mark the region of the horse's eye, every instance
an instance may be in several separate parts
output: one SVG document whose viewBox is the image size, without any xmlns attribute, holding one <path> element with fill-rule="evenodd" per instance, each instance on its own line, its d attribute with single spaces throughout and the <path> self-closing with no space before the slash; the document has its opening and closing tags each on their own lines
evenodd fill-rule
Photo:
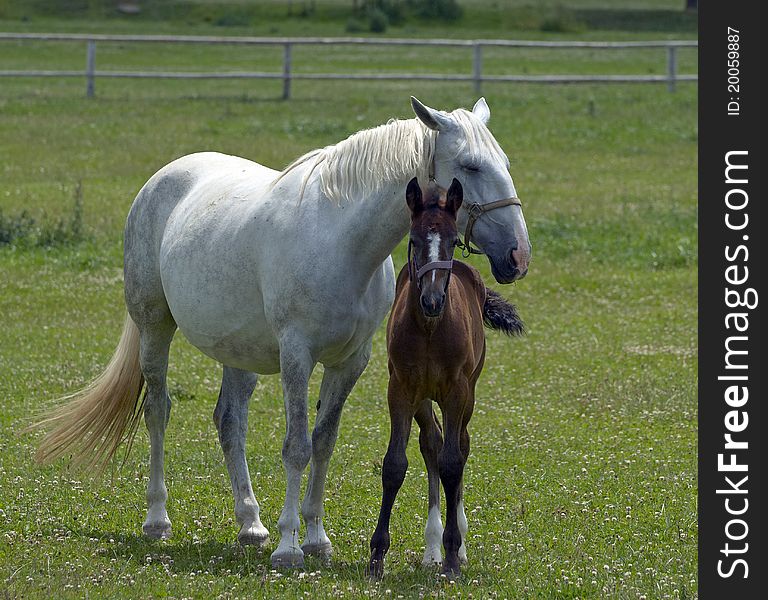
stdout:
<svg viewBox="0 0 768 600">
<path fill-rule="evenodd" d="M 470 165 L 462 165 L 462 169 L 463 169 L 468 172 L 476 172 L 480 171 L 480 167 L 477 165 L 468 164 Z"/>
</svg>

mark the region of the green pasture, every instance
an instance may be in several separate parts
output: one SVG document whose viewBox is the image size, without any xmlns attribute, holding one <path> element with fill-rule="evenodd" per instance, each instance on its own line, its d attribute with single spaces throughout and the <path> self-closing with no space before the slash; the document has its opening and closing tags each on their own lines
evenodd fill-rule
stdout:
<svg viewBox="0 0 768 600">
<path fill-rule="evenodd" d="M 302 153 L 395 117 L 410 118 L 409 95 L 438 108 L 470 107 L 477 98 L 470 84 L 295 82 L 292 101 L 280 101 L 280 81 L 171 81 L 97 80 L 97 98 L 86 100 L 81 79 L 0 79 L 0 598 L 333 598 L 692 598 L 697 588 L 697 346 L 696 87 L 689 82 L 670 94 L 663 85 L 484 85 L 492 113 L 491 128 L 511 159 L 511 171 L 523 203 L 535 254 L 528 277 L 513 286 L 497 286 L 483 257 L 471 259 L 489 284 L 516 303 L 530 333 L 514 341 L 489 332 L 486 366 L 479 383 L 466 481 L 469 565 L 455 584 L 419 567 L 427 509 L 426 475 L 414 435 L 408 451 L 410 469 L 394 509 L 386 576 L 371 583 L 363 575 L 380 499 L 380 469 L 388 438 L 386 349 L 382 330 L 376 336 L 372 361 L 348 400 L 329 476 L 325 523 L 336 550 L 329 566 L 309 558 L 303 572 L 272 571 L 268 554 L 237 546 L 231 489 L 212 419 L 221 369 L 178 336 L 172 348 L 169 378 L 174 405 L 165 445 L 173 538 L 160 543 L 141 537 L 148 469 L 148 440 L 143 426 L 130 456 L 99 481 L 62 463 L 40 468 L 31 460 L 39 435 L 20 433 L 36 412 L 101 372 L 117 342 L 122 324 L 122 224 L 135 194 L 152 172 L 178 156 L 200 150 L 222 150 L 280 168 Z M 274 543 L 285 487 L 280 455 L 285 422 L 279 376 L 262 377 L 251 404 L 248 455 L 255 492 Z M 105 45 L 98 58 L 114 68 L 146 68 L 169 60 L 174 69 L 277 68 L 280 57 L 253 50 Z M 297 69 L 358 70 L 361 63 L 383 69 L 470 70 L 470 56 L 438 52 L 427 66 L 413 48 L 391 56 L 360 48 L 355 60 L 344 52 L 309 51 L 296 57 Z M 604 63 L 571 51 L 511 58 L 516 73 L 527 63 L 532 72 L 645 72 L 664 68 L 664 56 L 617 55 Z M 83 46 L 0 42 L 0 68 L 82 68 Z M 62 20 L 43 15 L 24 22 L 0 13 L 0 30 L 162 31 L 170 25 L 132 25 L 109 19 Z M 622 29 L 551 35 L 558 39 L 637 39 L 691 37 L 695 32 Z M 510 37 L 488 22 L 457 37 Z M 634 2 L 639 11 L 673 11 L 680 2 Z M 489 70 L 506 71 L 507 56 L 488 58 Z M 581 9 L 604 10 L 608 3 L 582 1 Z M 223 34 L 221 28 L 194 26 L 195 33 Z M 311 398 L 317 396 L 322 368 L 312 378 Z M 398 268 L 406 261 L 402 245 L 393 254 Z M 680 62 L 695 73 L 694 51 Z M 528 29 L 527 36 L 550 39 L 549 34 Z"/>
</svg>

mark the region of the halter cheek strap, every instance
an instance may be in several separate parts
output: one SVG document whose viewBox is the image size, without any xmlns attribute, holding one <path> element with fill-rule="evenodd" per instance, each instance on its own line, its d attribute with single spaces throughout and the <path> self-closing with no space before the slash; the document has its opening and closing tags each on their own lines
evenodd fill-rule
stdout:
<svg viewBox="0 0 768 600">
<path fill-rule="evenodd" d="M 510 197 L 485 204 L 481 204 L 476 202 L 466 207 L 468 215 L 467 224 L 464 235 L 464 241 L 457 244 L 462 250 L 462 256 L 466 258 L 473 254 L 485 254 L 480 250 L 476 249 L 471 246 L 471 236 L 475 222 L 484 214 L 498 208 L 509 206 L 522 206 L 520 199 L 516 197 Z"/>
<path fill-rule="evenodd" d="M 467 258 L 472 254 L 485 254 L 480 250 L 476 249 L 471 246 L 471 235 L 475 222 L 484 214 L 495 209 L 514 205 L 522 207 L 522 203 L 518 197 L 510 197 L 485 204 L 475 203 L 466 208 L 468 215 L 467 225 L 465 230 L 463 242 L 459 241 L 456 245 L 462 249 L 462 257 Z M 429 166 L 429 181 L 435 181 L 435 163 L 433 158 Z M 409 255 L 409 265 L 410 263 L 410 253 Z"/>
</svg>

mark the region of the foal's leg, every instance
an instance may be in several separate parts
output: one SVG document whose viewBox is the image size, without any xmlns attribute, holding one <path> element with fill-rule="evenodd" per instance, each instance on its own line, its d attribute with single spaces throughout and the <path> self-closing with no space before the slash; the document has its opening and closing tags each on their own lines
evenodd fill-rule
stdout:
<svg viewBox="0 0 768 600">
<path fill-rule="evenodd" d="M 422 566 L 429 567 L 442 563 L 442 556 L 441 547 L 443 531 L 440 509 L 440 483 L 438 461 L 438 456 L 443 443 L 441 428 L 434 413 L 431 400 L 427 399 L 415 414 L 415 418 L 420 428 L 420 448 L 427 470 L 429 491 L 428 516 L 425 532 L 425 550 L 422 562 Z"/>
<path fill-rule="evenodd" d="M 459 488 L 459 494 L 457 510 L 457 517 L 458 527 L 461 537 L 461 544 L 458 551 L 458 557 L 461 564 L 467 564 L 468 560 L 467 556 L 466 539 L 468 528 L 468 523 L 465 511 L 463 493 L 464 489 L 463 475 Z M 461 432 L 460 443 L 461 451 L 465 465 L 469 457 L 470 442 L 469 435 L 465 425 Z"/>
<path fill-rule="evenodd" d="M 167 318 L 161 321 L 152 323 L 136 322 L 140 332 L 140 365 L 147 387 L 144 402 L 144 419 L 149 433 L 151 449 L 150 454 L 150 475 L 147 493 L 148 511 L 142 528 L 145 535 L 155 539 L 165 539 L 171 536 L 171 523 L 167 515 L 166 504 L 168 495 L 164 480 L 164 436 L 170 415 L 171 403 L 166 383 L 169 349 L 176 327 L 172 319 Z"/>
<path fill-rule="evenodd" d="M 280 362 L 286 418 L 286 433 L 282 450 L 282 456 L 286 477 L 286 493 L 284 505 L 278 523 L 281 537 L 278 547 L 270 556 L 273 567 L 302 567 L 304 562 L 304 554 L 299 545 L 299 497 L 302 475 L 310 459 L 311 449 L 307 420 L 308 382 L 315 363 L 305 342 L 297 335 L 285 335 L 280 342 Z"/>
<path fill-rule="evenodd" d="M 413 416 L 408 397 L 390 377 L 388 393 L 388 398 L 391 426 L 391 431 L 388 449 L 383 462 L 382 473 L 383 495 L 377 526 L 370 542 L 371 556 L 368 568 L 368 576 L 379 579 L 383 574 L 384 557 L 390 546 L 389 522 L 395 498 L 404 480 L 408 464 L 406 449 L 410 433 Z"/>
<path fill-rule="evenodd" d="M 444 432 L 444 444 L 438 458 L 440 477 L 446 494 L 446 522 L 443 537 L 443 545 L 445 549 L 445 559 L 443 565 L 443 572 L 450 575 L 458 575 L 460 571 L 460 561 L 458 553 L 462 543 L 462 536 L 458 523 L 458 511 L 464 467 L 466 461 L 461 449 L 461 434 L 468 391 L 467 381 L 463 380 L 458 382 L 443 404 Z"/>
<path fill-rule="evenodd" d="M 467 428 L 473 413 L 475 402 L 475 387 L 484 363 L 485 353 L 485 346 L 484 347 L 478 365 L 470 379 L 468 389 L 467 402 L 464 408 L 460 438 L 460 448 L 465 466 L 469 457 L 470 451 L 470 437 Z M 465 510 L 463 493 L 464 491 L 464 482 L 462 477 L 459 489 L 459 496 L 457 510 L 457 518 L 459 531 L 461 535 L 461 544 L 458 551 L 458 556 L 462 565 L 468 563 L 466 543 L 468 529 L 468 524 Z"/>
<path fill-rule="evenodd" d="M 318 411 L 312 436 L 312 456 L 310 467 L 309 480 L 302 508 L 302 512 L 306 526 L 306 536 L 301 549 L 307 554 L 331 555 L 332 545 L 326 534 L 322 523 L 324 491 L 327 472 L 337 437 L 339 424 L 344 404 L 355 383 L 367 365 L 372 344 L 368 341 L 362 349 L 339 366 L 326 369 L 322 381 L 318 406 Z"/>
<path fill-rule="evenodd" d="M 262 546 L 268 542 L 269 532 L 261 523 L 259 515 L 259 506 L 254 496 L 245 455 L 245 444 L 247 428 L 249 400 L 257 382 L 256 374 L 225 366 L 220 393 L 213 417 L 217 427 L 220 442 L 224 455 L 232 486 L 235 504 L 235 515 L 238 523 L 241 527 L 237 537 L 240 544 Z"/>
</svg>

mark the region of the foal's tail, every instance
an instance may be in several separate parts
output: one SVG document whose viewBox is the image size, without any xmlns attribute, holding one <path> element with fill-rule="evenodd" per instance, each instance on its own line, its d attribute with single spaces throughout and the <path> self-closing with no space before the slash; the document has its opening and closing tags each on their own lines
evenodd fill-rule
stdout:
<svg viewBox="0 0 768 600">
<path fill-rule="evenodd" d="M 492 329 L 498 330 L 508 335 L 521 335 L 525 333 L 525 328 L 523 323 L 518 314 L 515 306 L 509 303 L 498 293 L 490 289 L 486 289 L 486 297 L 483 308 L 483 319 L 486 326 Z"/>
<path fill-rule="evenodd" d="M 70 452 L 72 460 L 75 464 L 102 471 L 112 458 L 123 441 L 128 441 L 130 449 L 143 409 L 143 402 L 139 398 L 145 382 L 139 365 L 139 330 L 129 315 L 125 323 L 120 341 L 106 369 L 85 388 L 61 399 L 66 402 L 48 413 L 38 422 L 32 425 L 29 429 L 50 429 L 38 448 L 35 458 L 37 462 L 48 463 Z"/>
</svg>

